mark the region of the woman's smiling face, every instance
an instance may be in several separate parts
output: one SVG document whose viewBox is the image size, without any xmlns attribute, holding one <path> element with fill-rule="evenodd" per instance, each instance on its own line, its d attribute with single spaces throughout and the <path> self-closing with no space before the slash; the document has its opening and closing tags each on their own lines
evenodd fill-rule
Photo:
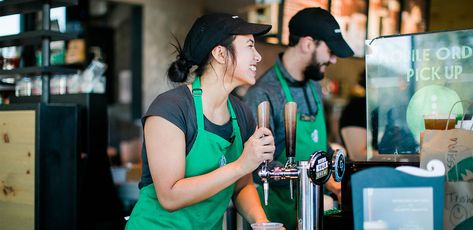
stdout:
<svg viewBox="0 0 473 230">
<path fill-rule="evenodd" d="M 238 85 L 250 84 L 251 85 L 255 84 L 256 80 L 256 70 L 257 63 L 261 61 L 262 57 L 257 51 L 255 47 L 255 41 L 253 35 L 237 35 L 233 42 L 233 47 L 235 51 L 235 55 L 234 68 L 228 68 L 234 70 L 230 75 L 233 75 L 232 80 L 237 81 Z"/>
</svg>

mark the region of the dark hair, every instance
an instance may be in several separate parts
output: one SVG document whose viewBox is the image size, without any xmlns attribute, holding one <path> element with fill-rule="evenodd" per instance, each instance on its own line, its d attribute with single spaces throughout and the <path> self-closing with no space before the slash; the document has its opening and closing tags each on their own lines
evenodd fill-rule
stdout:
<svg viewBox="0 0 473 230">
<path fill-rule="evenodd" d="M 366 72 L 364 69 L 359 75 L 358 84 L 361 86 L 365 89 L 366 89 Z"/>
<path fill-rule="evenodd" d="M 300 37 L 298 36 L 293 34 L 289 34 L 289 42 L 288 46 L 292 47 L 296 45 L 297 45 L 298 41 L 299 43 Z"/>
<path fill-rule="evenodd" d="M 177 44 L 171 44 L 175 49 L 174 53 L 178 54 L 175 61 L 171 63 L 167 71 L 167 75 L 169 79 L 173 82 L 185 82 L 190 69 L 193 65 L 193 63 L 185 58 L 183 53 L 181 44 L 180 43 L 174 34 L 172 34 L 173 37 L 176 43 Z"/>
<path fill-rule="evenodd" d="M 205 69 L 209 61 L 210 57 L 210 53 L 208 53 L 203 62 L 199 64 L 195 64 L 187 59 L 182 51 L 182 47 L 177 39 L 176 40 L 177 45 L 171 44 L 176 50 L 174 51 L 178 54 L 175 61 L 171 63 L 168 69 L 167 74 L 169 79 L 174 82 L 186 82 L 189 74 L 190 69 L 195 65 L 197 65 L 197 69 L 195 71 L 195 75 L 201 76 Z M 234 41 L 236 36 L 233 35 L 228 37 L 218 44 L 226 48 L 227 52 L 234 62 L 235 52 L 232 42 Z"/>
<path fill-rule="evenodd" d="M 292 47 L 298 44 L 299 41 L 301 37 L 293 34 L 290 34 L 289 37 L 289 42 L 288 46 Z M 317 46 L 319 45 L 321 40 L 318 40 L 314 39 L 316 47 Z"/>
</svg>

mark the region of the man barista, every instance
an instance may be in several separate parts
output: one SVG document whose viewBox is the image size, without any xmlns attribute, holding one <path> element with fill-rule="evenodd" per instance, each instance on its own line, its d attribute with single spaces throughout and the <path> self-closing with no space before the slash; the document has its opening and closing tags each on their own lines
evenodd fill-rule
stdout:
<svg viewBox="0 0 473 230">
<path fill-rule="evenodd" d="M 257 117 L 257 105 L 264 101 L 269 101 L 271 106 L 270 125 L 275 139 L 276 149 L 273 163 L 269 166 L 283 166 L 287 161 L 285 150 L 284 105 L 288 102 L 293 101 L 297 103 L 296 154 L 295 161 L 308 160 L 312 153 L 319 150 L 328 151 L 327 134 L 322 102 L 321 88 L 319 82 L 324 77 L 324 73 L 328 65 L 336 63 L 337 57 L 349 57 L 353 55 L 353 51 L 343 39 L 340 28 L 334 17 L 328 12 L 320 8 L 307 8 L 298 12 L 289 22 L 289 46 L 284 53 L 279 54 L 274 65 L 264 73 L 254 86 L 250 88 L 246 96 L 245 100 L 252 110 L 254 116 Z M 269 191 L 269 197 L 268 206 L 263 206 L 269 219 L 276 222 L 282 222 L 287 229 L 297 229 L 296 210 L 296 199 L 291 199 L 288 183 L 285 183 L 271 184 Z M 332 178 L 325 186 L 340 197 L 341 189 L 340 183 L 335 183 Z M 263 204 L 264 199 L 262 186 L 259 186 L 258 191 Z"/>
</svg>

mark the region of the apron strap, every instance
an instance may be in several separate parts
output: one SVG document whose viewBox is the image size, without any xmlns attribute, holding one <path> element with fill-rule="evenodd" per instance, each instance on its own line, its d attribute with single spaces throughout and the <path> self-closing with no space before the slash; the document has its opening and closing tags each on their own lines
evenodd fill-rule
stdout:
<svg viewBox="0 0 473 230">
<path fill-rule="evenodd" d="M 318 96 L 315 95 L 319 95 L 318 94 L 315 89 L 313 85 L 309 82 L 308 81 L 309 87 L 311 90 L 314 97 L 315 102 L 316 101 L 318 109 L 319 112 L 317 113 L 323 113 L 321 114 L 325 113 L 323 111 L 323 107 L 321 102 L 320 101 Z"/>
<path fill-rule="evenodd" d="M 192 84 L 192 91 L 196 113 L 196 118 L 197 122 L 198 130 L 204 130 L 204 118 L 202 102 L 202 93 L 200 76 L 197 76 Z M 235 113 L 232 105 L 230 99 L 227 99 L 227 104 L 232 122 L 233 132 L 233 136 L 237 137 L 241 137 L 241 134 L 239 126 L 237 120 L 236 113 Z"/>
<path fill-rule="evenodd" d="M 204 119 L 202 101 L 202 91 L 200 81 L 200 76 L 197 76 L 192 84 L 192 92 L 194 100 L 195 109 L 196 113 L 196 117 L 198 130 L 204 130 Z"/>
<path fill-rule="evenodd" d="M 286 81 L 284 79 L 282 75 L 281 71 L 279 67 L 279 65 L 275 64 L 274 67 L 276 74 L 277 77 L 280 83 L 284 93 L 287 101 L 289 102 L 293 102 L 294 101 L 291 94 L 288 86 Z"/>
<path fill-rule="evenodd" d="M 240 129 L 237 120 L 237 118 L 232 105 L 230 101 L 230 99 L 229 98 L 227 102 L 229 110 L 232 122 L 233 131 L 233 135 L 238 136 L 240 136 Z"/>
<path fill-rule="evenodd" d="M 239 125 L 238 124 L 237 118 L 232 105 L 230 101 L 230 99 L 228 99 L 228 107 L 229 109 L 232 122 L 233 132 L 233 137 L 235 138 L 231 138 L 235 141 L 236 138 L 239 138 L 241 143 L 241 144 L 236 146 L 238 152 L 240 153 L 243 151 L 242 140 L 240 129 Z"/>
<path fill-rule="evenodd" d="M 285 79 L 283 78 L 279 65 L 275 64 L 274 63 L 274 67 L 276 74 L 276 75 L 280 83 L 284 93 L 287 101 L 289 102 L 293 102 L 294 101 L 288 85 Z M 310 89 L 311 89 L 314 99 L 320 112 L 321 110 L 322 112 L 321 107 L 322 109 L 320 101 L 317 96 L 318 95 L 313 85 L 309 81 L 308 83 Z"/>
</svg>

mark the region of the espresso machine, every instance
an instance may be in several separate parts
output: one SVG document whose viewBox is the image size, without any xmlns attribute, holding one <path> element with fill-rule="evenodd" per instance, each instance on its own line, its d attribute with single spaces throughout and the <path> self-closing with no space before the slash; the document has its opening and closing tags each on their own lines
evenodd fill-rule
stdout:
<svg viewBox="0 0 473 230">
<path fill-rule="evenodd" d="M 285 106 L 284 112 L 286 144 L 286 153 L 287 161 L 284 167 L 276 167 L 270 170 L 268 167 L 268 162 L 263 163 L 258 173 L 263 183 L 265 205 L 268 205 L 269 179 L 278 180 L 288 180 L 291 197 L 293 200 L 296 193 L 297 205 L 297 213 L 298 229 L 305 230 L 322 230 L 323 204 L 323 196 L 322 185 L 333 175 L 335 181 L 340 182 L 343 176 L 345 169 L 345 159 L 343 150 L 336 150 L 332 155 L 324 151 L 316 151 L 305 161 L 295 162 L 296 124 L 297 104 L 294 102 L 288 102 Z M 265 101 L 258 105 L 258 126 L 269 128 L 269 102 Z"/>
</svg>

